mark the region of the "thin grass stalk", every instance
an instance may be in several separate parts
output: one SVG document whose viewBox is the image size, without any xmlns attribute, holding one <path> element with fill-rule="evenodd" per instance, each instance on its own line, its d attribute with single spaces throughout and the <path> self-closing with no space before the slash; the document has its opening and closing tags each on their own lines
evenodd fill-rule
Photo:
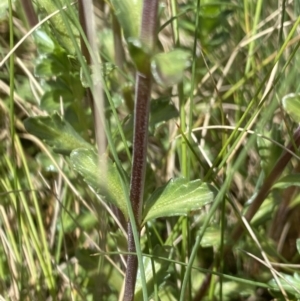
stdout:
<svg viewBox="0 0 300 301">
<path fill-rule="evenodd" d="M 39 232 L 36 232 L 36 225 L 35 227 L 30 213 L 30 209 L 28 207 L 28 202 L 24 194 L 22 192 L 20 195 L 24 209 L 27 207 L 27 211 L 26 212 L 28 220 L 31 220 L 31 224 L 30 226 L 33 233 L 35 234 L 36 244 L 40 243 L 41 245 L 37 250 L 37 255 L 42 265 L 45 276 L 46 282 L 51 293 L 54 297 L 55 291 L 55 286 L 56 286 L 53 275 L 52 265 L 50 253 L 48 246 L 46 234 L 44 227 L 43 220 L 39 203 L 38 198 L 36 194 L 36 190 L 34 188 L 34 184 L 32 183 L 28 165 L 19 139 L 17 139 L 17 145 L 22 163 L 24 168 L 25 176 L 27 180 L 29 187 L 32 192 L 33 208 L 34 206 L 37 222 L 36 221 Z"/>
<path fill-rule="evenodd" d="M 16 189 L 17 185 L 16 161 L 15 159 L 16 155 L 15 142 L 15 117 L 14 94 L 14 84 L 15 86 L 14 77 L 15 77 L 14 72 L 14 60 L 15 56 L 13 52 L 10 56 L 9 65 L 9 81 L 10 85 L 9 98 L 9 112 L 10 124 L 11 146 L 11 152 L 13 172 L 13 177 L 14 189 Z M 13 1 L 9 0 L 9 37 L 10 49 L 13 49 L 14 45 L 14 34 L 13 17 L 12 2 Z"/>
<path fill-rule="evenodd" d="M 181 260 L 184 262 L 189 255 L 189 244 L 188 246 L 189 237 L 188 239 L 189 220 L 188 216 L 181 219 L 182 238 L 181 255 Z M 185 103 L 186 103 L 184 95 L 183 86 L 182 82 L 177 85 L 177 90 L 179 102 L 180 126 L 182 132 L 186 132 L 186 118 L 187 120 L 185 109 Z M 189 178 L 189 155 L 188 151 L 187 144 L 184 138 L 180 139 L 181 147 L 180 159 L 181 165 L 181 172 L 184 177 Z M 173 40 L 176 47 L 180 47 L 180 42 L 179 27 L 178 20 L 176 16 L 178 15 L 177 3 L 175 0 L 171 0 L 171 9 L 173 21 L 172 24 L 172 28 Z M 184 276 L 185 270 L 184 266 L 182 266 L 181 271 L 181 281 Z"/>
<path fill-rule="evenodd" d="M 9 96 L 9 114 L 10 126 L 11 148 L 11 152 L 13 183 L 13 190 L 16 191 L 17 189 L 17 176 L 18 178 L 17 172 L 16 157 L 15 134 L 15 111 L 14 96 L 15 82 L 14 80 L 15 76 L 14 65 L 15 53 L 11 53 L 9 60 L 9 83 L 10 87 Z M 9 44 L 11 50 L 14 46 L 14 32 L 13 17 L 13 13 L 12 0 L 8 0 L 9 18 Z M 22 245 L 21 220 L 21 206 L 19 201 L 18 194 L 16 197 L 17 207 L 16 214 L 17 212 L 18 234 L 18 242 L 20 246 Z M 22 259 L 18 264 L 20 265 L 19 268 L 21 271 L 20 276 L 21 280 L 18 287 L 19 291 L 22 291 L 23 278 Z M 22 252 L 19 253 L 22 254 Z"/>
<path fill-rule="evenodd" d="M 246 110 L 241 118 L 236 125 L 236 130 L 234 130 L 228 138 L 225 144 L 214 161 L 212 166 L 204 178 L 203 181 L 209 180 L 212 176 L 213 170 L 218 164 L 217 170 L 220 170 L 224 165 L 229 155 L 224 157 L 224 152 L 226 152 L 228 147 L 232 141 L 236 136 L 238 129 L 250 113 L 250 111 L 256 104 L 257 106 L 256 113 L 251 115 L 254 116 L 249 120 L 244 128 L 249 129 L 249 125 L 251 125 L 253 121 L 253 118 L 255 118 L 262 108 L 267 97 L 272 90 L 271 88 L 265 95 L 263 99 L 257 104 L 257 99 L 271 73 L 273 68 L 270 68 L 263 80 L 262 80 Z M 289 41 L 291 40 L 294 34 L 296 29 L 300 23 L 300 16 L 295 22 L 284 43 L 278 52 L 274 60 L 274 67 L 283 54 L 284 51 L 288 46 Z M 287 67 L 287 63 L 283 69 L 281 73 L 276 78 L 273 83 L 273 88 L 275 87 L 281 77 L 280 76 L 285 68 Z M 235 148 L 238 143 L 239 139 L 240 138 L 236 138 L 231 147 L 231 150 Z M 225 98 L 225 94 L 222 99 L 223 101 Z M 242 132 L 239 137 L 244 134 Z M 228 150 L 228 155 L 230 152 Z M 223 158 L 221 161 L 221 156 Z M 293 51 L 293 55 L 295 54 Z"/>
<path fill-rule="evenodd" d="M 194 300 L 201 300 L 205 293 L 211 280 L 211 274 L 207 274 L 207 275 Z M 235 243 L 236 243 L 243 233 L 243 229 L 241 225 L 237 225 L 231 237 L 234 237 L 230 240 Z M 296 48 L 291 55 L 288 61 L 282 69 L 282 70 L 275 80 L 273 86 L 275 87 L 285 69 L 288 65 L 291 59 L 294 55 L 299 46 L 297 44 Z M 287 45 L 287 40 L 291 40 L 290 39 L 292 35 L 290 31 L 289 36 L 280 50 L 278 55 L 276 57 L 276 63 L 280 58 L 284 50 Z M 229 246 L 227 244 L 224 248 L 224 254 L 228 252 L 228 251 L 233 245 Z M 240 138 L 237 138 L 234 143 L 234 144 L 230 149 L 234 149 Z M 226 161 L 226 156 L 219 165 L 220 169 Z M 298 25 L 300 18 L 299 17 L 291 32 L 294 32 L 294 28 Z M 258 107 L 258 113 L 264 102 L 262 100 Z M 272 68 L 267 74 L 263 82 L 264 83 L 271 72 Z M 261 84 L 256 93 L 257 96 L 260 90 L 261 92 L 262 86 Z M 266 93 L 264 100 L 268 96 L 272 89 L 271 89 Z M 258 193 L 265 194 L 266 188 L 263 187 L 260 189 L 265 191 Z M 251 119 L 244 128 L 248 128 L 248 124 L 252 123 Z M 246 113 L 251 105 L 251 103 L 243 116 L 244 118 L 246 115 Z M 281 159 L 284 160 L 280 164 L 285 166 L 283 162 L 286 159 Z M 224 183 L 229 183 L 227 180 L 229 179 L 228 177 Z M 254 213 L 250 211 L 249 217 Z M 295 144 L 293 144 L 293 150 L 295 148 Z M 198 236 L 199 240 L 199 244 L 201 240 Z M 287 153 L 292 156 L 288 151 Z M 227 152 L 230 154 L 230 150 Z M 293 143 L 293 138 L 291 142 Z M 238 124 L 240 124 L 240 120 Z M 259 200 L 257 203 L 261 201 Z M 259 207 L 256 209 L 257 211 Z M 275 175 L 272 176 L 275 177 Z M 275 169 L 276 165 L 274 168 Z"/>
<path fill-rule="evenodd" d="M 253 59 L 255 44 L 255 40 L 253 40 L 250 44 L 249 46 L 247 58 L 248 58 L 245 69 L 245 74 L 247 74 L 250 70 L 251 65 L 253 65 L 254 68 L 255 66 L 254 57 Z M 262 8 L 263 1 L 262 0 L 258 0 L 256 5 L 256 9 L 255 13 L 254 20 L 251 32 L 254 36 L 257 32 L 257 28 L 259 21 L 260 16 Z"/>
</svg>

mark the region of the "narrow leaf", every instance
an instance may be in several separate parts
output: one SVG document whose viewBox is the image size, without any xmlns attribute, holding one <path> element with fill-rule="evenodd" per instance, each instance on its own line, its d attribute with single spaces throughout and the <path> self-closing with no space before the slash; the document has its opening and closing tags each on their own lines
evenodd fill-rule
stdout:
<svg viewBox="0 0 300 301">
<path fill-rule="evenodd" d="M 62 154 L 66 155 L 70 154 L 72 150 L 80 148 L 91 148 L 92 146 L 81 137 L 74 129 L 69 123 L 64 120 L 56 112 L 50 116 L 31 117 L 25 120 L 24 123 L 26 130 L 30 133 L 45 141 L 48 145 L 52 146 L 54 151 Z"/>
<path fill-rule="evenodd" d="M 176 179 L 172 179 L 165 185 L 154 191 L 154 192 L 145 204 L 144 217 L 144 223 L 152 219 L 168 216 L 185 215 L 192 211 L 198 210 L 205 205 L 213 201 L 214 195 L 214 190 L 212 186 L 199 180 L 189 181 L 184 178 L 178 178 Z"/>
<path fill-rule="evenodd" d="M 98 156 L 92 149 L 77 149 L 72 152 L 70 156 L 72 165 L 75 170 L 83 176 L 85 182 L 93 188 L 95 192 L 105 198 L 106 201 L 116 206 L 121 210 L 127 220 L 128 216 L 126 198 L 123 190 L 121 181 L 118 170 L 115 164 L 113 164 L 109 158 L 103 155 L 100 159 Z M 126 186 L 127 188 L 129 185 L 127 181 Z"/>
</svg>

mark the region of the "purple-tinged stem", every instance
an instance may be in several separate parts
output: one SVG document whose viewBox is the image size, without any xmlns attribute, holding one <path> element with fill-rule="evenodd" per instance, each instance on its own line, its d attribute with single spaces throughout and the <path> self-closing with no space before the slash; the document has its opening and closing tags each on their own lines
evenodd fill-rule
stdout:
<svg viewBox="0 0 300 301">
<path fill-rule="evenodd" d="M 130 188 L 130 199 L 138 231 L 139 231 L 142 215 L 143 197 L 144 191 L 148 134 L 148 128 L 149 114 L 151 95 L 151 86 L 152 84 L 150 68 L 150 60 L 147 60 L 143 69 L 138 71 L 136 77 L 134 120 L 133 155 L 132 170 Z M 155 45 L 157 20 L 158 0 L 144 0 L 143 7 L 142 23 L 140 33 L 140 38 L 148 53 L 153 51 Z M 125 282 L 125 291 L 123 301 L 132 301 L 134 297 L 134 292 L 138 265 L 138 261 L 136 255 L 128 255 L 127 260 L 127 266 Z M 136 242 L 134 241 L 131 223 L 128 221 L 128 251 L 136 253 Z"/>
</svg>

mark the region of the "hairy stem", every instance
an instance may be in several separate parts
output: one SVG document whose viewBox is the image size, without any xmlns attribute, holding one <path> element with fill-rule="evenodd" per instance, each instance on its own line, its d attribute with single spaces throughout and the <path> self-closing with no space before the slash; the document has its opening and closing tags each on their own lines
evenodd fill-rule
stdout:
<svg viewBox="0 0 300 301">
<path fill-rule="evenodd" d="M 146 164 L 147 145 L 148 139 L 148 128 L 149 114 L 151 95 L 151 85 L 152 83 L 150 69 L 150 58 L 145 63 L 142 70 L 137 70 L 136 80 L 135 97 L 134 120 L 133 155 L 132 170 L 130 188 L 130 199 L 138 231 L 139 231 L 142 216 L 142 212 L 144 188 Z M 142 21 L 140 33 L 140 38 L 146 48 L 148 53 L 152 52 L 155 44 L 157 19 L 158 0 L 144 0 L 143 9 Z M 132 301 L 134 297 L 134 291 L 137 273 L 138 263 L 136 255 L 128 255 L 127 262 L 127 266 L 125 282 L 125 286 L 124 301 Z M 135 253 L 137 241 L 134 241 L 131 223 L 129 221 L 128 228 L 128 251 Z"/>
<path fill-rule="evenodd" d="M 151 77 L 147 77 L 141 74 L 137 73 L 136 80 L 136 89 L 135 110 L 134 127 L 133 158 L 130 193 L 130 199 L 138 230 L 141 220 L 145 174 L 148 131 L 148 127 L 149 111 L 151 95 Z M 128 255 L 127 261 L 126 282 L 124 300 L 129 301 L 133 300 L 134 289 L 135 285 L 137 269 L 137 259 L 136 255 Z M 128 252 L 135 252 L 135 242 L 133 238 L 132 227 L 129 221 L 128 230 Z"/>
</svg>

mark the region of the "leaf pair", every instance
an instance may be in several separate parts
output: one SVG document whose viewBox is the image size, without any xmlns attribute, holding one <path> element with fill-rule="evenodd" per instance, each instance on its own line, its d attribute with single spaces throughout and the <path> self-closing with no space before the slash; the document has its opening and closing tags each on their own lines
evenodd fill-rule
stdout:
<svg viewBox="0 0 300 301">
<path fill-rule="evenodd" d="M 55 112 L 52 116 L 40 117 L 34 117 L 27 119 L 24 123 L 27 131 L 35 135 L 54 148 L 53 150 L 64 155 L 70 155 L 71 164 L 76 171 L 82 175 L 86 183 L 92 187 L 96 193 L 104 197 L 106 201 L 118 207 L 128 220 L 128 213 L 125 193 L 129 191 L 123 191 L 122 180 L 120 176 L 120 172 L 114 163 L 106 156 L 99 157 L 94 148 L 77 133 L 70 124 L 65 121 Z M 189 181 L 183 178 L 177 178 L 170 181 L 155 191 L 146 202 L 142 222 L 144 224 L 150 220 L 167 216 L 185 215 L 192 211 L 199 209 L 213 200 L 214 194 L 214 190 L 212 186 L 199 180 Z M 129 188 L 129 180 L 127 176 L 125 186 Z"/>
<path fill-rule="evenodd" d="M 142 225 L 150 220 L 162 217 L 181 215 L 185 215 L 192 211 L 197 210 L 213 200 L 213 188 L 209 185 L 198 180 L 190 182 L 183 178 L 177 178 L 169 181 L 168 183 L 154 191 L 154 192 L 146 202 L 143 214 Z M 109 159 L 106 160 L 102 158 L 99 160 L 97 155 L 93 150 L 81 149 L 71 152 L 71 159 L 74 169 L 79 172 L 87 183 L 99 194 L 105 197 L 108 202 L 117 206 L 128 220 L 128 214 L 126 202 L 126 198 L 122 189 L 121 180 L 116 165 L 112 163 Z M 129 180 L 125 185 L 129 188 Z M 103 168 L 106 164 L 105 174 Z"/>
</svg>

